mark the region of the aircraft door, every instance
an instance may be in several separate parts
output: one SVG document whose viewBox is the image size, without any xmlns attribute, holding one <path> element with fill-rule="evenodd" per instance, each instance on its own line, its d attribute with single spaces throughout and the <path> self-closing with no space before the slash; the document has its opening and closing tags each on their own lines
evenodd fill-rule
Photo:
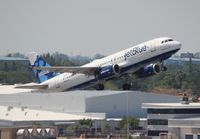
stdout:
<svg viewBox="0 0 200 139">
<path fill-rule="evenodd" d="M 55 79 L 55 86 L 56 88 L 60 88 L 60 84 L 59 79 L 60 79 L 58 75 Z"/>
<path fill-rule="evenodd" d="M 151 52 L 157 51 L 156 50 L 156 44 L 154 39 L 151 43 L 150 41 L 150 46 Z"/>
</svg>

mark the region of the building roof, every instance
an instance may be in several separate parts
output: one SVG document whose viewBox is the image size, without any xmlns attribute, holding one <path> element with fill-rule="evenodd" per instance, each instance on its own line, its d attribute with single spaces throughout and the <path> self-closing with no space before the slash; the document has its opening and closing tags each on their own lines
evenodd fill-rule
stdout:
<svg viewBox="0 0 200 139">
<path fill-rule="evenodd" d="M 160 94 L 148 93 L 143 92 L 139 91 L 109 91 L 111 90 L 100 91 L 88 90 L 60 92 L 45 93 L 39 92 L 28 92 L 8 94 L 7 93 L 6 89 L 3 95 L 0 92 L 0 106 L 6 106 L 21 107 L 23 106 L 32 109 L 49 111 L 63 113 L 69 113 L 77 115 L 84 115 L 88 116 L 101 117 L 106 114 L 106 118 L 120 118 L 127 114 L 126 112 L 127 108 L 127 101 L 129 106 L 128 111 L 129 109 L 129 115 L 133 115 L 139 117 L 146 117 L 146 110 L 141 108 L 141 104 L 145 102 L 146 103 L 157 102 L 175 102 L 179 101 L 180 97 Z M 128 100 L 127 98 L 128 95 Z"/>
<path fill-rule="evenodd" d="M 183 58 L 177 57 L 179 58 L 171 57 L 173 58 L 169 58 L 169 60 L 179 61 L 188 62 L 189 62 L 189 58 Z M 199 62 L 200 62 L 200 59 L 196 58 L 192 58 L 192 61 Z"/>
<path fill-rule="evenodd" d="M 16 57 L 12 57 L 0 56 L 0 61 L 29 61 L 27 59 L 23 58 Z"/>
<path fill-rule="evenodd" d="M 179 58 L 175 57 L 172 57 L 170 58 L 166 60 L 165 59 L 165 64 L 175 64 L 173 63 L 179 64 L 183 64 L 190 61 L 190 59 L 188 58 L 183 58 L 177 57 Z M 196 58 L 192 58 L 191 61 L 191 62 L 196 64 L 200 64 L 200 59 Z"/>
<path fill-rule="evenodd" d="M 11 121 L 15 122 L 18 121 L 68 121 L 84 119 L 95 119 L 100 120 L 98 119 L 103 119 L 106 117 L 98 117 L 90 116 L 78 115 L 66 113 L 54 112 L 42 110 L 35 110 L 23 107 L 19 108 L 20 107 L 6 106 L 0 106 L 0 120 Z"/>
<path fill-rule="evenodd" d="M 26 92 L 27 94 L 27 92 L 31 92 L 31 89 L 23 89 L 15 88 L 15 85 L 1 85 L 0 83 L 0 95 L 3 94 L 13 94 Z"/>
<path fill-rule="evenodd" d="M 179 109 L 192 108 L 200 108 L 200 103 L 191 103 L 187 104 L 177 103 L 143 103 L 142 106 L 142 108 L 149 109 L 173 109 L 171 108 L 175 109 Z"/>
</svg>

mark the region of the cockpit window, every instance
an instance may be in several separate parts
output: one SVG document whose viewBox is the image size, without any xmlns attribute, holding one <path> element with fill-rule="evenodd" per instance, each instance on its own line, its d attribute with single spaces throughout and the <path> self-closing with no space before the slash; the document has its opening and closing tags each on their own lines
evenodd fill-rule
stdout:
<svg viewBox="0 0 200 139">
<path fill-rule="evenodd" d="M 173 41 L 173 39 L 166 39 L 168 40 L 164 40 L 160 43 L 162 44 L 170 41 Z"/>
</svg>

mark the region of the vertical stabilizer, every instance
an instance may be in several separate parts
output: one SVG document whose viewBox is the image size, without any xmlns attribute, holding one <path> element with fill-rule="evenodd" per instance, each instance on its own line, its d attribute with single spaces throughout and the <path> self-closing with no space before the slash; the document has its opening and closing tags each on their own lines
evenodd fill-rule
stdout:
<svg viewBox="0 0 200 139">
<path fill-rule="evenodd" d="M 58 75 L 60 73 L 56 72 L 50 72 L 46 70 L 43 70 L 33 69 L 35 76 L 37 79 L 38 83 L 41 83 L 54 77 Z M 42 66 L 49 67 L 51 66 L 43 59 L 43 57 L 34 52 L 32 52 L 28 55 L 30 63 L 32 67 L 38 67 Z"/>
</svg>

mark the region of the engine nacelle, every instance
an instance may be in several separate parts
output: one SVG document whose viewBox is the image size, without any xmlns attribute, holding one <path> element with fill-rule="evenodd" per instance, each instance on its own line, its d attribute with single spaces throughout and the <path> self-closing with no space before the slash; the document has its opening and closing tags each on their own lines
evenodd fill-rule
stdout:
<svg viewBox="0 0 200 139">
<path fill-rule="evenodd" d="M 147 66 L 143 68 L 142 68 L 138 71 L 136 72 L 136 76 L 140 78 L 147 77 L 157 74 L 159 74 L 161 70 L 161 68 L 160 64 L 151 64 Z"/>
<path fill-rule="evenodd" d="M 120 73 L 120 69 L 119 65 L 115 64 L 113 65 L 109 65 L 101 68 L 97 71 L 94 72 L 94 75 L 96 79 L 108 78 L 107 77 L 117 74 L 116 75 Z"/>
</svg>

